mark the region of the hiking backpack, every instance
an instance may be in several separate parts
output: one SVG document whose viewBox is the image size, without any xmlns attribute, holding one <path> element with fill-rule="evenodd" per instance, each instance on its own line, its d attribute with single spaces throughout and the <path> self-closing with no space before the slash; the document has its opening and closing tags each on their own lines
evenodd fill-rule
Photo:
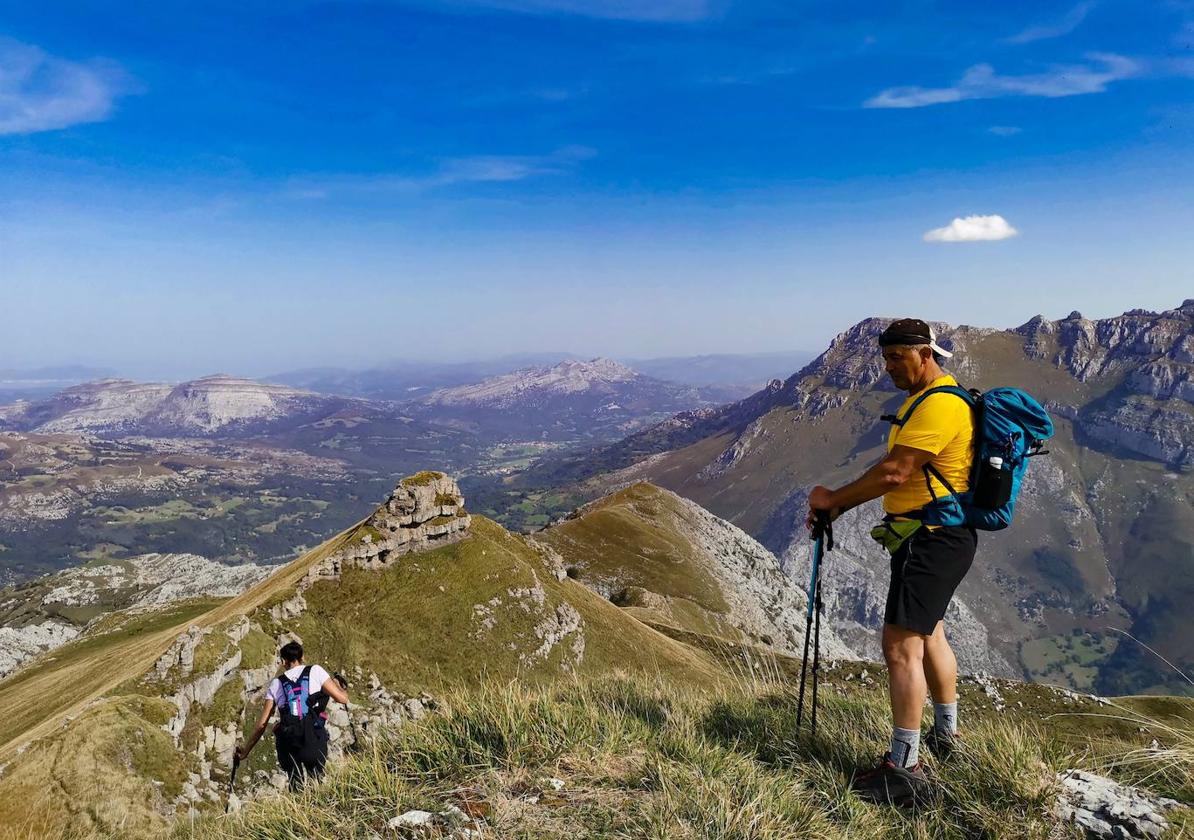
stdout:
<svg viewBox="0 0 1194 840">
<path fill-rule="evenodd" d="M 1036 399 L 1019 388 L 1001 387 L 984 392 L 953 386 L 939 386 L 928 390 L 917 398 L 902 416 L 884 415 L 884 419 L 902 428 L 920 403 L 933 394 L 950 393 L 964 400 L 974 409 L 974 455 L 969 490 L 958 494 L 930 462 L 922 468 L 933 500 L 920 511 L 899 515 L 920 519 L 927 524 L 944 525 L 968 525 L 980 530 L 1000 530 L 1010 525 L 1021 484 L 1031 457 L 1047 453 L 1040 448 L 1055 432 L 1048 414 Z M 948 495 L 939 498 L 934 491 L 930 475 L 948 491 Z"/>
<path fill-rule="evenodd" d="M 279 705 L 281 720 L 275 729 L 275 737 L 302 761 L 313 761 L 318 756 L 325 728 L 326 714 L 323 709 L 327 702 L 320 703 L 322 691 L 312 695 L 309 688 L 311 666 L 304 667 L 297 680 L 291 680 L 283 672 L 279 677 L 284 702 Z"/>
</svg>

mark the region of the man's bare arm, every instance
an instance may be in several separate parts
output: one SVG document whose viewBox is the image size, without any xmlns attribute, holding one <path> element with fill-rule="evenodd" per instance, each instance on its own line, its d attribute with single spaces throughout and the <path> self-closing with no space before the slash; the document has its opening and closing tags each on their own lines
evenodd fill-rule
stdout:
<svg viewBox="0 0 1194 840">
<path fill-rule="evenodd" d="M 237 756 L 241 761 L 248 756 L 266 729 L 274 708 L 275 702 L 272 697 L 265 700 L 262 712 L 255 728 L 252 734 L 246 743 L 237 746 Z"/>
<path fill-rule="evenodd" d="M 809 506 L 814 510 L 836 511 L 851 508 L 881 496 L 898 487 L 914 476 L 920 474 L 922 467 L 934 457 L 930 452 L 896 444 L 884 458 L 870 468 L 858 479 L 836 490 L 819 486 L 814 488 L 809 498 Z"/>
<path fill-rule="evenodd" d="M 323 683 L 322 690 L 328 694 L 332 699 L 342 704 L 347 705 L 349 701 L 347 692 L 335 677 L 331 677 Z"/>
</svg>

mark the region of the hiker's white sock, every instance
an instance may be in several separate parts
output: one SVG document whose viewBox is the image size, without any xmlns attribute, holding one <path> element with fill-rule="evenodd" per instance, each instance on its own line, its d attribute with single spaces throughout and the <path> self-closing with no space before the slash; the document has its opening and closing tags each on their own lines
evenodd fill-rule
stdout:
<svg viewBox="0 0 1194 840">
<path fill-rule="evenodd" d="M 910 767 L 918 764 L 919 758 L 920 729 L 905 729 L 894 726 L 889 752 L 890 760 L 899 767 Z"/>
<path fill-rule="evenodd" d="M 933 726 L 939 733 L 953 735 L 957 733 L 957 701 L 950 703 L 934 703 L 934 722 Z"/>
</svg>

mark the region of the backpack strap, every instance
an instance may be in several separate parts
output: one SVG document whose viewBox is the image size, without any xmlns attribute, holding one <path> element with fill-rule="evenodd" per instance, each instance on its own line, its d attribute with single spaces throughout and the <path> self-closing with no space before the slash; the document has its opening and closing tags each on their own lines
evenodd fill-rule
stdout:
<svg viewBox="0 0 1194 840">
<path fill-rule="evenodd" d="M 895 415 L 882 415 L 881 419 L 885 420 L 901 428 L 905 425 L 917 407 L 930 396 L 940 393 L 950 393 L 964 400 L 972 409 L 978 406 L 978 396 L 976 392 L 972 392 L 959 386 L 939 386 L 929 389 L 917 397 L 900 418 Z M 957 494 L 953 487 L 931 463 L 926 463 L 922 468 L 928 490 L 933 501 L 936 502 L 938 498 L 932 487 L 932 478 L 936 478 L 941 485 L 946 489 L 949 495 L 956 496 Z"/>
<path fill-rule="evenodd" d="M 959 386 L 938 386 L 929 389 L 917 397 L 901 417 L 890 414 L 882 415 L 882 419 L 902 428 L 915 410 L 926 398 L 938 393 L 951 393 L 965 400 L 972 408 L 976 406 L 977 400 L 976 395 Z"/>
</svg>

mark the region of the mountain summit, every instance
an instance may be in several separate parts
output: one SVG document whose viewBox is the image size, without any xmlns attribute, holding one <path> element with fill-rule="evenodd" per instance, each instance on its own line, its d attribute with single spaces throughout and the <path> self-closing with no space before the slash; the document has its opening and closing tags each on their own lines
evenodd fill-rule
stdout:
<svg viewBox="0 0 1194 840">
<path fill-rule="evenodd" d="M 719 403 L 722 390 L 681 385 L 649 377 L 610 359 L 597 358 L 586 361 L 566 360 L 552 366 L 530 367 L 472 384 L 437 390 L 404 406 L 423 420 L 454 423 L 518 440 L 539 437 L 549 440 L 616 439 L 682 410 L 711 406 Z"/>
<path fill-rule="evenodd" d="M 420 402 L 437 405 L 471 405 L 495 408 L 509 408 L 528 398 L 553 394 L 603 393 L 612 397 L 617 394 L 617 386 L 647 378 L 630 368 L 615 361 L 603 358 L 596 358 L 588 361 L 565 360 L 553 366 L 526 368 L 485 380 L 481 383 L 437 390 L 425 397 Z"/>
</svg>

